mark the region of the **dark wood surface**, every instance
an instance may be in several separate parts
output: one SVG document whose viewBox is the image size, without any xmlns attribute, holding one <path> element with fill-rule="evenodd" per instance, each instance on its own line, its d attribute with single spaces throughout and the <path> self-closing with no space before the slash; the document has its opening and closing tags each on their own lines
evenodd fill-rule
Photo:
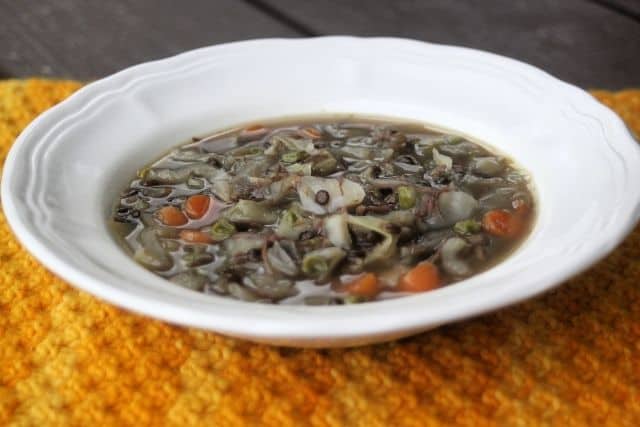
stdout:
<svg viewBox="0 0 640 427">
<path fill-rule="evenodd" d="M 170 55 L 193 48 L 223 42 L 262 37 L 295 37 L 334 34 L 343 34 L 409 37 L 427 41 L 473 47 L 513 57 L 540 67 L 565 80 L 583 87 L 611 88 L 640 87 L 640 0 L 407 0 L 385 1 L 363 0 L 190 0 L 182 3 L 172 0 L 116 0 L 108 2 L 93 0 L 58 0 L 51 2 L 32 0 L 0 0 L 0 77 L 21 77 L 39 75 L 85 79 L 98 78 L 133 64 Z"/>
<path fill-rule="evenodd" d="M 287 37 L 298 36 L 298 32 L 247 3 L 236 0 L 191 0 L 184 2 L 173 0 L 118 0 L 108 1 L 84 0 L 59 0 L 51 1 L 29 0 L 0 0 L 0 73 L 9 76 L 22 76 L 39 75 L 87 79 L 98 78 L 139 62 L 166 57 L 182 51 L 213 44 L 252 38 L 280 36 Z"/>
<path fill-rule="evenodd" d="M 265 0 L 276 9 L 288 12 L 295 19 L 305 24 L 314 32 L 322 34 L 347 32 L 360 35 L 388 35 L 413 38 L 440 43 L 461 45 L 490 51 L 519 59 L 544 69 L 560 78 L 585 87 L 611 87 L 640 86 L 640 23 L 628 17 L 597 4 L 581 0 L 452 0 L 396 0 L 391 7 L 368 7 L 368 0 L 324 0 L 319 3 L 295 0 Z"/>
<path fill-rule="evenodd" d="M 640 22 L 640 0 L 591 0 L 611 9 L 619 13 L 625 14 L 632 17 Z"/>
</svg>

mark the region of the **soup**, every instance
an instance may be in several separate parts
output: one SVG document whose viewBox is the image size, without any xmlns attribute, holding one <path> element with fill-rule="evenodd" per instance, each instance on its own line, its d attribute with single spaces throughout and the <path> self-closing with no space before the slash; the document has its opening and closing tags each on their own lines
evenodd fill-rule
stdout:
<svg viewBox="0 0 640 427">
<path fill-rule="evenodd" d="M 433 130 L 422 124 L 351 119 L 264 123 L 222 132 L 203 138 L 195 138 L 139 171 L 117 201 L 112 218 L 113 232 L 138 263 L 175 284 L 196 291 L 248 301 L 271 303 L 320 305 L 360 303 L 429 291 L 449 285 L 483 271 L 501 261 L 525 239 L 533 222 L 535 207 L 529 177 L 508 158 L 466 138 Z"/>
</svg>

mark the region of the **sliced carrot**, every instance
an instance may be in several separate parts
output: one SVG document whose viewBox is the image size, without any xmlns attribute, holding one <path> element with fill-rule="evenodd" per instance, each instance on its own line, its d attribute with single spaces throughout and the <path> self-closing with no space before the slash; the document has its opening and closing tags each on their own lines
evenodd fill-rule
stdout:
<svg viewBox="0 0 640 427">
<path fill-rule="evenodd" d="M 440 277 L 437 266 L 430 262 L 424 262 L 419 264 L 402 276 L 398 284 L 395 289 L 398 291 L 407 292 L 422 292 L 432 290 L 440 286 Z"/>
<path fill-rule="evenodd" d="M 188 216 L 192 219 L 198 219 L 202 217 L 208 212 L 209 206 L 212 201 L 210 196 L 206 195 L 198 194 L 200 195 L 192 195 L 185 201 L 184 210 Z"/>
<path fill-rule="evenodd" d="M 307 127 L 299 130 L 299 134 L 304 137 L 313 139 L 317 139 L 321 138 L 322 135 L 320 131 L 313 127 Z"/>
<path fill-rule="evenodd" d="M 380 291 L 380 289 L 377 277 L 372 273 L 366 273 L 358 278 L 351 282 L 346 284 L 343 288 L 343 290 L 351 295 L 363 297 L 373 297 L 377 295 Z"/>
<path fill-rule="evenodd" d="M 158 210 L 156 214 L 158 219 L 164 224 L 170 226 L 180 226 L 185 224 L 189 221 L 181 210 L 174 206 L 165 206 Z"/>
<path fill-rule="evenodd" d="M 240 131 L 238 135 L 238 142 L 246 142 L 254 140 L 259 138 L 267 134 L 269 130 L 262 125 L 258 124 L 254 124 L 247 127 Z"/>
<path fill-rule="evenodd" d="M 513 238 L 519 234 L 523 227 L 523 223 L 521 217 L 503 209 L 498 209 L 487 212 L 483 217 L 482 222 L 483 229 L 489 233 L 499 237 Z"/>
<path fill-rule="evenodd" d="M 179 235 L 182 240 L 193 243 L 212 243 L 212 239 L 209 234 L 201 231 L 193 230 L 182 230 Z"/>
</svg>

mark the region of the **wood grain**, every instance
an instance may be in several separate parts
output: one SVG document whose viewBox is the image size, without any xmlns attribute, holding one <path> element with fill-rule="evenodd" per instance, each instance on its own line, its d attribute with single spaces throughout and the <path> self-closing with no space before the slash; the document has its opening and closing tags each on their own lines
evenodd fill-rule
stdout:
<svg viewBox="0 0 640 427">
<path fill-rule="evenodd" d="M 186 3 L 169 0 L 140 1 L 132 0 L 107 1 L 57 0 L 53 2 L 0 0 L 0 74 L 19 76 L 44 75 L 82 79 L 98 78 L 135 63 L 167 56 L 186 50 L 211 44 L 251 38 L 278 36 L 298 36 L 297 32 L 247 3 L 234 0 L 192 0 Z"/>
<path fill-rule="evenodd" d="M 339 34 L 399 36 L 434 42 L 478 48 L 513 57 L 540 67 L 565 80 L 584 87 L 618 88 L 640 86 L 640 0 L 457 0 L 399 0 L 392 2 L 375 2 L 368 0 L 325 0 L 312 2 L 293 0 L 193 0 L 181 3 L 170 0 L 122 0 L 115 2 L 60 0 L 53 2 L 0 0 L 0 77 L 39 75 L 88 79 L 98 78 L 135 63 L 168 56 L 186 50 L 206 45 L 258 37 Z"/>
<path fill-rule="evenodd" d="M 459 45 L 482 49 L 513 57 L 543 68 L 558 77 L 583 87 L 619 88 L 640 85 L 640 25 L 634 20 L 600 5 L 584 0 L 490 0 L 433 0 L 429 1 L 403 0 L 376 3 L 365 0 L 329 0 L 309 2 L 294 0 L 263 0 L 272 7 L 300 22 L 311 30 L 320 34 L 343 34 L 393 36 L 409 37 L 433 42 Z M 639 4 L 640 0 L 629 0 Z"/>
<path fill-rule="evenodd" d="M 640 23 L 640 0 L 590 0 L 596 3 L 606 6 L 615 11 L 619 13 L 625 14 L 635 19 Z"/>
</svg>

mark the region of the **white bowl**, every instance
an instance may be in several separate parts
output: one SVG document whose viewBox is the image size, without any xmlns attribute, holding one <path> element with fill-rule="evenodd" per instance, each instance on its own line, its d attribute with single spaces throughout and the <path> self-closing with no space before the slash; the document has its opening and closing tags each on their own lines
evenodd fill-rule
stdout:
<svg viewBox="0 0 640 427">
<path fill-rule="evenodd" d="M 588 94 L 524 63 L 484 52 L 399 39 L 328 37 L 292 40 L 257 40 L 203 48 L 170 58 L 135 66 L 89 85 L 36 119 L 19 137 L 6 160 L 2 185 L 2 201 L 7 220 L 24 246 L 49 269 L 76 286 L 118 306 L 179 324 L 202 328 L 257 341 L 296 346 L 340 346 L 361 344 L 398 338 L 510 304 L 543 292 L 582 270 L 612 250 L 632 228 L 640 213 L 640 151 L 621 120 Z M 532 234 L 516 253 L 495 268 L 454 285 L 420 295 L 361 305 L 320 307 L 263 305 L 204 295 L 175 286 L 134 263 L 115 242 L 106 225 L 113 201 L 138 168 L 189 137 L 257 119 L 328 113 L 354 113 L 414 119 L 459 131 L 485 141 L 511 156 L 532 173 L 539 199 L 539 214 Z"/>
</svg>

